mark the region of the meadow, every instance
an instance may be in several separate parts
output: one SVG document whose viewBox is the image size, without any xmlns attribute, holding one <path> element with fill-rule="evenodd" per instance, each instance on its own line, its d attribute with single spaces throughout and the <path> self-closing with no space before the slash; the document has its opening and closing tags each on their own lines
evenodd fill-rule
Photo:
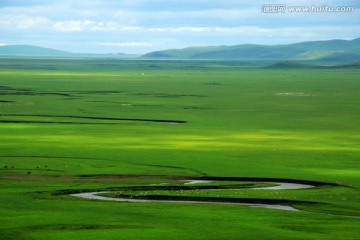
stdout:
<svg viewBox="0 0 360 240">
<path fill-rule="evenodd" d="M 148 60 L 32 58 L 0 58 L 0 201 L 1 205 L 0 226 L 0 239 L 88 239 L 158 239 L 176 240 L 197 239 L 215 240 L 230 239 L 327 239 L 358 239 L 360 215 L 360 146 L 360 86 L 359 69 L 272 69 L 267 62 L 217 61 L 154 61 Z M 175 196 L 265 199 L 297 201 L 298 212 L 233 205 L 192 203 L 143 203 L 90 200 L 69 196 L 69 192 L 115 190 L 130 187 L 159 186 L 163 183 L 173 186 L 181 186 L 184 178 L 219 177 L 275 178 L 323 182 L 331 184 L 308 189 L 289 190 L 203 191 L 171 191 L 164 189 L 150 194 Z"/>
</svg>

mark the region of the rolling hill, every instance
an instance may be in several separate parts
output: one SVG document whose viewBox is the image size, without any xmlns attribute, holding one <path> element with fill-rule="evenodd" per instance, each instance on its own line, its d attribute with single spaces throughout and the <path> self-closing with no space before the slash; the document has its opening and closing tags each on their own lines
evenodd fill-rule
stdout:
<svg viewBox="0 0 360 240">
<path fill-rule="evenodd" d="M 72 55 L 72 53 L 70 52 L 53 49 L 40 47 L 29 45 L 8 45 L 4 46 L 0 46 L 0 55 L 15 55 L 24 56 L 28 55 L 39 56 L 57 56 Z"/>
<path fill-rule="evenodd" d="M 144 58 L 197 59 L 209 59 L 244 60 L 242 59 L 251 60 L 360 60 L 360 38 L 352 40 L 337 40 L 321 41 L 305 42 L 286 45 L 261 45 L 247 44 L 231 46 L 194 47 L 192 47 L 181 49 L 173 49 L 153 52 L 143 55 Z"/>
<path fill-rule="evenodd" d="M 264 69 L 279 69 L 283 70 L 290 69 L 360 69 L 360 62 L 353 62 L 349 64 L 342 64 L 327 66 L 319 65 L 315 65 L 309 64 L 307 61 L 306 63 L 289 61 L 285 61 L 281 62 L 278 62 L 274 64 L 268 65 L 270 66 L 265 66 Z"/>
<path fill-rule="evenodd" d="M 317 66 L 301 63 L 289 61 L 283 61 L 285 62 L 280 62 L 273 64 L 269 66 L 264 67 L 264 68 L 273 69 L 310 69 L 319 67 Z"/>
<path fill-rule="evenodd" d="M 350 61 L 355 62 L 360 61 L 360 38 L 352 40 L 338 40 L 320 41 L 304 42 L 285 45 L 264 45 L 246 44 L 231 46 L 190 47 L 182 49 L 174 49 L 151 52 L 141 56 L 142 58 L 157 59 L 186 59 L 233 60 L 270 60 L 274 61 L 301 60 L 316 60 L 337 61 L 341 62 L 346 61 Z M 137 55 L 119 54 L 121 53 L 111 54 L 84 54 L 65 51 L 28 45 L 7 45 L 5 46 L 0 46 L 0 56 L 42 56 L 93 57 L 117 57 L 121 58 L 138 57 Z"/>
<path fill-rule="evenodd" d="M 139 55 L 132 54 L 118 53 L 99 54 L 83 53 L 76 53 L 65 51 L 54 49 L 35 46 L 29 45 L 8 45 L 4 46 L 0 46 L 0 55 L 7 56 L 40 56 L 47 57 L 45 56 L 54 57 L 89 57 L 122 58 L 129 58 L 138 57 Z"/>
</svg>

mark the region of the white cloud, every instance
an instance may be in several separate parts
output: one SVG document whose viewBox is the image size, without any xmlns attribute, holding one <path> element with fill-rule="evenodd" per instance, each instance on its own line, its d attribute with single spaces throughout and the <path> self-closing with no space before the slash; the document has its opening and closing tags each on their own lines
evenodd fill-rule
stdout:
<svg viewBox="0 0 360 240">
<path fill-rule="evenodd" d="M 170 28 L 166 27 L 165 28 L 159 27 L 155 28 L 142 28 L 142 31 L 155 32 L 207 32 L 211 31 L 211 28 L 207 27 L 174 27 Z"/>
<path fill-rule="evenodd" d="M 0 8 L 0 22 L 1 42 L 12 43 L 34 44 L 74 51 L 107 51 L 113 47 L 128 47 L 132 52 L 184 47 L 194 45 L 229 45 L 245 43 L 270 44 L 288 43 L 312 40 L 322 40 L 334 38 L 343 38 L 347 39 L 359 37 L 360 28 L 359 23 L 359 11 L 349 14 L 313 14 L 303 13 L 261 14 L 261 5 L 267 3 L 262 0 L 245 1 L 233 0 L 220 1 L 216 0 L 113 0 L 64 0 L 60 1 L 50 0 L 34 0 L 24 1 L 20 0 L 13 4 L 6 4 Z M 359 0 L 347 0 L 346 4 L 339 0 L 313 0 L 310 4 L 345 5 L 353 5 L 359 7 Z M 271 0 L 270 4 L 308 5 L 310 0 Z M 168 38 L 169 41 L 161 41 Z"/>
<path fill-rule="evenodd" d="M 29 16 L 21 14 L 19 15 L 0 15 L 0 29 L 12 32 L 20 31 L 35 32 L 43 32 L 55 34 L 57 32 L 84 32 L 96 34 L 96 32 L 106 32 L 108 36 L 108 45 L 113 42 L 112 46 L 143 47 L 150 47 L 155 45 L 148 42 L 127 42 L 126 36 L 131 35 L 131 38 L 145 38 L 149 39 L 158 35 L 168 35 L 173 38 L 178 38 L 181 33 L 181 38 L 188 42 L 192 37 L 217 38 L 224 36 L 240 39 L 248 39 L 247 43 L 252 41 L 256 36 L 264 38 L 265 43 L 269 38 L 282 40 L 287 39 L 312 40 L 333 38 L 336 31 L 338 38 L 349 38 L 353 37 L 353 33 L 360 32 L 360 26 L 313 26 L 309 27 L 303 26 L 288 27 L 276 26 L 263 27 L 257 26 L 236 26 L 232 27 L 222 26 L 197 26 L 151 27 L 125 24 L 119 20 L 115 21 L 99 21 L 86 19 L 82 20 L 76 20 L 56 21 L 40 16 Z M 116 43 L 111 41 L 111 35 L 120 36 L 125 42 Z"/>
<path fill-rule="evenodd" d="M 61 22 L 57 22 L 53 25 L 53 29 L 56 31 L 65 31 L 76 32 L 83 31 L 87 25 L 91 24 L 91 21 L 59 21 Z"/>
<path fill-rule="evenodd" d="M 17 15 L 4 15 L 0 16 L 0 28 L 3 29 L 19 30 L 34 29 L 34 28 L 39 29 L 43 29 L 48 28 L 51 23 L 52 23 L 49 19 L 42 17 L 35 16 Z"/>
<path fill-rule="evenodd" d="M 301 35 L 307 32 L 311 34 L 315 33 L 320 36 L 323 33 L 330 34 L 336 32 L 359 32 L 360 26 L 324 26 L 302 27 L 285 27 L 263 28 L 254 26 L 232 27 L 171 27 L 165 27 L 149 28 L 138 26 L 126 26 L 124 27 L 118 27 L 117 30 L 127 32 L 138 32 L 161 33 L 179 33 L 210 34 L 216 34 L 239 35 L 243 35 L 266 34 L 270 34 L 281 37 L 281 36 L 290 35 L 296 36 Z"/>
<path fill-rule="evenodd" d="M 107 46 L 111 46 L 128 47 L 152 47 L 153 45 L 153 43 L 149 42 L 123 42 L 115 43 L 111 42 L 107 42 L 105 43 L 99 43 L 96 45 Z"/>
<path fill-rule="evenodd" d="M 138 24 L 157 26 L 160 26 L 169 23 L 180 25 L 181 24 L 185 25 L 191 23 L 203 23 L 211 21 L 217 21 L 217 23 L 222 24 L 223 21 L 232 22 L 242 20 L 251 19 L 258 16 L 260 11 L 260 6 L 259 9 L 244 9 L 236 10 L 222 9 L 202 10 L 194 11 L 190 10 L 184 11 L 139 11 L 141 10 L 134 11 L 118 10 L 114 12 L 109 11 L 108 14 L 111 15 L 113 20 L 119 21 L 123 23 L 135 25 Z"/>
<path fill-rule="evenodd" d="M 0 43 L 0 46 L 5 46 L 10 45 L 5 43 Z"/>
<path fill-rule="evenodd" d="M 113 31 L 119 29 L 119 27 L 117 23 L 110 21 L 106 22 L 87 20 L 80 20 L 58 21 L 54 21 L 44 17 L 35 17 L 24 15 L 0 15 L 0 29 L 12 31 L 18 30 L 21 31 L 44 31 L 67 32 L 71 32 L 94 31 Z"/>
<path fill-rule="evenodd" d="M 118 27 L 116 23 L 114 22 L 97 22 L 89 20 L 83 20 L 79 21 L 63 21 L 55 22 L 52 27 L 54 31 L 72 32 L 93 31 L 113 31 L 117 29 Z"/>
</svg>

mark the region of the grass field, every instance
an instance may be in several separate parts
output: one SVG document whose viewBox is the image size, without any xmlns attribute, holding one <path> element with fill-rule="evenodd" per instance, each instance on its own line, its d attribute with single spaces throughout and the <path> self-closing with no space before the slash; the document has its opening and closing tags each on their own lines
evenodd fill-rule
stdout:
<svg viewBox="0 0 360 240">
<path fill-rule="evenodd" d="M 140 61 L 101 59 L 0 59 L 0 152 L 1 202 L 0 233 L 1 239 L 88 239 L 165 239 L 169 240 L 204 239 L 208 240 L 237 239 L 359 239 L 359 219 L 350 216 L 360 216 L 360 146 L 360 86 L 359 69 L 281 69 L 261 68 L 265 63 L 178 61 Z M 188 203 L 127 203 L 86 200 L 63 194 L 53 194 L 63 190 L 78 191 L 88 189 L 93 191 L 130 186 L 146 186 L 163 183 L 178 184 L 183 177 L 197 177 L 201 176 L 283 178 L 334 183 L 340 186 L 326 186 L 309 189 L 269 191 L 261 190 L 204 192 L 207 196 L 308 201 L 319 204 L 297 206 L 303 211 L 296 212 L 231 205 Z M 199 196 L 198 192 L 164 192 L 160 194 L 188 196 Z"/>
</svg>

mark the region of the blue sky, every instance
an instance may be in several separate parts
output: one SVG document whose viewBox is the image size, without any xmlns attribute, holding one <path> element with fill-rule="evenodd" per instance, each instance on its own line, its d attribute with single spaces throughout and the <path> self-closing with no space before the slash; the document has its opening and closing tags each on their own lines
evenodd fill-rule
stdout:
<svg viewBox="0 0 360 240">
<path fill-rule="evenodd" d="M 284 44 L 305 41 L 335 39 L 352 39 L 360 37 L 360 0 L 254 0 L 250 1 L 234 0 L 88 0 L 0 0 L 0 45 L 15 44 L 26 44 L 84 53 L 110 53 L 114 52 L 133 53 L 144 53 L 156 50 L 194 46 L 225 45 L 233 45 L 246 43 L 265 44 Z M 264 4 L 285 4 L 289 6 L 351 6 L 355 8 L 355 12 L 341 13 L 331 13 L 327 12 L 317 13 L 262 13 L 261 9 Z"/>
</svg>

